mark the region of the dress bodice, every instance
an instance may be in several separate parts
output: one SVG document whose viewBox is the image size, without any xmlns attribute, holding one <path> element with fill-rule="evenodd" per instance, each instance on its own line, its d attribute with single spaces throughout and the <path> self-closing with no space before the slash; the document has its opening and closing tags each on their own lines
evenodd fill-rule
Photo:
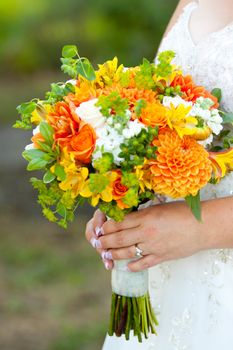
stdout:
<svg viewBox="0 0 233 350">
<path fill-rule="evenodd" d="M 176 52 L 174 63 L 181 67 L 184 74 L 190 74 L 197 85 L 202 85 L 210 91 L 217 87 L 222 89 L 222 98 L 221 105 L 224 110 L 228 111 L 233 111 L 233 22 L 221 29 L 206 36 L 199 42 L 195 44 L 192 38 L 189 27 L 190 19 L 193 13 L 197 8 L 199 4 L 195 1 L 191 1 L 184 9 L 178 20 L 162 41 L 160 46 L 159 51 L 172 50 Z M 208 199 L 233 195 L 233 173 L 230 173 L 218 186 L 208 185 L 201 191 L 202 199 Z"/>
</svg>

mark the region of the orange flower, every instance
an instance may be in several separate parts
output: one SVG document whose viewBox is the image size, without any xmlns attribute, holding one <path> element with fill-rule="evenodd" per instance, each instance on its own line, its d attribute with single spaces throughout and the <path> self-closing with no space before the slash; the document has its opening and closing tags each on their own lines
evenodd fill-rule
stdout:
<svg viewBox="0 0 233 350">
<path fill-rule="evenodd" d="M 123 203 L 122 199 L 126 194 L 128 190 L 128 187 L 124 185 L 121 181 L 122 181 L 122 174 L 120 170 L 118 170 L 114 172 L 118 175 L 116 179 L 113 183 L 112 188 L 113 199 L 116 200 L 118 206 L 122 209 L 123 209 L 130 207 Z"/>
<path fill-rule="evenodd" d="M 150 103 L 143 109 L 139 119 L 141 122 L 147 125 L 149 125 L 153 127 L 158 126 L 161 128 L 165 128 L 167 125 L 166 108 L 159 103 Z"/>
<path fill-rule="evenodd" d="M 167 195 L 173 198 L 185 197 L 189 195 L 196 195 L 201 188 L 207 184 L 211 176 L 212 168 L 210 160 L 208 158 L 208 152 L 191 137 L 189 136 L 185 136 L 181 139 L 175 131 L 169 130 L 160 134 L 157 140 L 154 140 L 154 144 L 158 147 L 156 160 L 150 162 L 150 172 L 152 177 L 151 182 L 153 190 L 160 194 Z"/>
<path fill-rule="evenodd" d="M 218 108 L 219 104 L 217 98 L 209 93 L 203 86 L 199 86 L 195 85 L 190 75 L 184 76 L 180 75 L 176 75 L 176 76 L 171 84 L 172 87 L 180 86 L 182 91 L 184 95 L 181 97 L 185 99 L 185 100 L 195 102 L 199 97 L 210 98 L 214 103 L 215 104 L 211 107 L 214 108 Z"/>
<path fill-rule="evenodd" d="M 58 102 L 55 106 L 54 110 L 47 115 L 47 119 L 48 123 L 52 126 L 55 131 L 54 136 L 55 141 L 58 141 L 60 146 L 65 146 L 72 136 L 76 134 L 79 129 L 80 125 L 80 121 L 78 117 L 74 112 L 75 106 L 71 102 L 68 106 L 68 104 L 64 102 Z"/>
<path fill-rule="evenodd" d="M 78 133 L 71 138 L 70 143 L 68 146 L 68 150 L 74 153 L 75 159 L 82 163 L 86 164 L 90 163 L 92 153 L 93 153 L 95 145 L 96 139 L 96 135 L 94 129 L 88 124 L 84 124 L 80 129 Z"/>
</svg>

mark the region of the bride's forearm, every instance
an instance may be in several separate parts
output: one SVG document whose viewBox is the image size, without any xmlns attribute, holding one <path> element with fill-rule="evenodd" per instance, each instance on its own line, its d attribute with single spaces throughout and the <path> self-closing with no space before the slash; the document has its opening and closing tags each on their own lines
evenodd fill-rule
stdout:
<svg viewBox="0 0 233 350">
<path fill-rule="evenodd" d="M 228 197 L 224 198 L 218 199 L 202 202 L 202 217 L 203 219 L 201 224 L 201 233 L 203 236 L 203 249 L 226 248 L 233 248 L 233 197 Z"/>
</svg>

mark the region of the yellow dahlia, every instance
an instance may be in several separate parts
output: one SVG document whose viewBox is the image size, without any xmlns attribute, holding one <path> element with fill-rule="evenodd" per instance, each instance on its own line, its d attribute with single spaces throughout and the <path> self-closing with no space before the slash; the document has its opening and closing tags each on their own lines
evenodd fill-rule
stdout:
<svg viewBox="0 0 233 350">
<path fill-rule="evenodd" d="M 190 136 L 185 136 L 181 139 L 175 131 L 168 130 L 164 133 L 161 133 L 158 138 L 154 143 L 158 148 L 157 153 L 157 159 L 150 162 L 150 168 L 152 189 L 157 193 L 169 196 L 173 198 L 185 197 L 189 195 L 195 196 L 200 189 L 207 184 L 211 176 L 212 168 L 209 158 L 208 152 Z"/>
</svg>

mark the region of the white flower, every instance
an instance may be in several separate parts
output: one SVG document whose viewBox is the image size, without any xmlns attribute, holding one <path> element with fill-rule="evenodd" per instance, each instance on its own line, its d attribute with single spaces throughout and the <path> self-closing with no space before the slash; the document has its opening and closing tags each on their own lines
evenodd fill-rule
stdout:
<svg viewBox="0 0 233 350">
<path fill-rule="evenodd" d="M 143 123 L 139 122 L 137 119 L 133 121 L 129 121 L 127 124 L 127 128 L 124 129 L 122 133 L 123 136 L 128 139 L 138 135 L 141 131 L 142 129 L 146 129 L 146 127 Z"/>
<path fill-rule="evenodd" d="M 74 87 L 76 85 L 77 81 L 78 80 L 72 79 L 69 80 L 65 82 L 67 83 L 64 84 L 68 84 L 69 83 L 73 85 Z"/>
<path fill-rule="evenodd" d="M 199 97 L 198 99 L 197 97 L 195 104 L 201 108 L 203 109 L 207 109 L 209 110 L 214 104 L 213 100 L 209 98 Z"/>
<path fill-rule="evenodd" d="M 34 128 L 32 132 L 34 136 L 35 135 L 38 134 L 40 131 L 40 125 L 37 125 L 36 128 Z"/>
<path fill-rule="evenodd" d="M 164 96 L 162 103 L 164 106 L 170 108 L 172 104 L 176 109 L 180 104 L 181 104 L 185 106 L 186 107 L 192 106 L 193 105 L 192 102 L 188 102 L 184 100 L 179 96 L 173 97 L 168 96 Z"/>
<path fill-rule="evenodd" d="M 100 111 L 100 108 L 94 105 L 97 103 L 98 99 L 93 99 L 88 101 L 87 101 L 80 104 L 80 106 L 76 108 L 75 113 L 84 121 L 89 124 L 95 129 L 102 127 L 106 122 L 106 118 L 104 117 Z"/>
<path fill-rule="evenodd" d="M 205 121 L 207 122 L 211 117 L 211 113 L 210 110 L 203 109 L 197 105 L 195 104 L 191 110 L 189 114 L 190 115 L 196 117 L 200 117 Z"/>
<path fill-rule="evenodd" d="M 35 148 L 33 143 L 32 143 L 30 144 L 29 144 L 25 146 L 25 150 L 30 150 Z"/>
<path fill-rule="evenodd" d="M 211 112 L 211 116 L 207 123 L 207 124 L 212 130 L 214 134 L 218 135 L 223 128 L 222 124 L 223 120 L 219 113 L 217 109 L 213 109 Z"/>
<path fill-rule="evenodd" d="M 218 135 L 223 128 L 222 124 L 223 120 L 219 114 L 219 111 L 216 109 L 210 110 L 205 108 L 210 108 L 212 104 L 212 100 L 209 99 L 199 98 L 193 107 L 190 112 L 190 115 L 196 117 L 200 117 L 205 123 L 210 128 L 214 134 Z"/>
</svg>

